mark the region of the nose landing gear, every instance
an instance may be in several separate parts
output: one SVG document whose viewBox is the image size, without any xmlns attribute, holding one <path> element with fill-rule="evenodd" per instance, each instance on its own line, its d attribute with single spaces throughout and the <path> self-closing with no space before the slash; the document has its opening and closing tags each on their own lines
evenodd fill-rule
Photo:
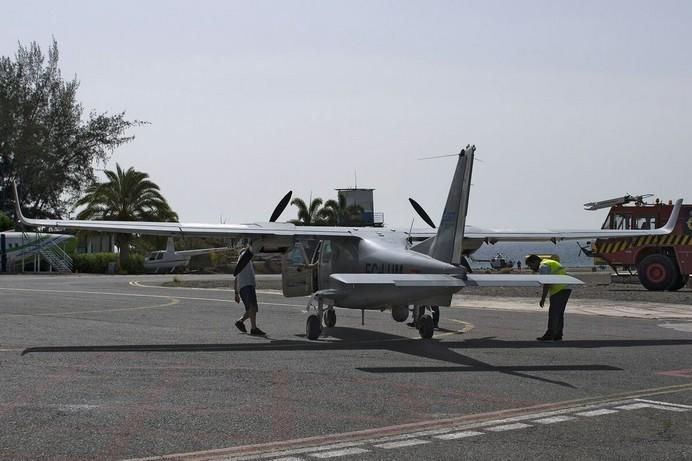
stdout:
<svg viewBox="0 0 692 461">
<path fill-rule="evenodd" d="M 413 309 L 413 320 L 408 326 L 413 326 L 418 329 L 421 338 L 425 339 L 429 339 L 433 337 L 434 331 L 439 321 L 439 306 L 416 305 Z"/>
<path fill-rule="evenodd" d="M 311 340 L 315 340 L 318 339 L 322 332 L 323 323 L 326 328 L 333 328 L 336 324 L 336 313 L 332 304 L 328 304 L 325 310 L 322 297 L 316 294 L 311 297 L 309 301 L 306 309 L 309 314 L 306 321 L 306 337 Z"/>
</svg>

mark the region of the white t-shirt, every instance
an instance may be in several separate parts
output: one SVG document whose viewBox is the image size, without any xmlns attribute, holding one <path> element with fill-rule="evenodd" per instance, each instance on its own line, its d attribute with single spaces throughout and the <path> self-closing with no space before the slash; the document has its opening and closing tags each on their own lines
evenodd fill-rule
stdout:
<svg viewBox="0 0 692 461">
<path fill-rule="evenodd" d="M 239 290 L 246 286 L 254 286 L 256 285 L 254 268 L 251 259 L 237 275 L 238 285 Z M 243 257 L 241 256 L 245 253 L 245 249 L 240 253 L 238 261 Z"/>
</svg>

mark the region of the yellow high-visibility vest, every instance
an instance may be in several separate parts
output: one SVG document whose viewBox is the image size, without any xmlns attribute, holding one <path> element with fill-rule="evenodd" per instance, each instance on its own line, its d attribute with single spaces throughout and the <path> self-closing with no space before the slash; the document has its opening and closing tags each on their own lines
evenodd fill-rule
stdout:
<svg viewBox="0 0 692 461">
<path fill-rule="evenodd" d="M 543 259 L 540 264 L 548 267 L 551 275 L 566 275 L 566 271 L 564 267 L 558 262 L 554 260 L 550 259 Z M 568 286 L 564 284 L 551 284 L 549 290 L 549 296 L 552 296 L 557 293 L 561 291 Z"/>
</svg>

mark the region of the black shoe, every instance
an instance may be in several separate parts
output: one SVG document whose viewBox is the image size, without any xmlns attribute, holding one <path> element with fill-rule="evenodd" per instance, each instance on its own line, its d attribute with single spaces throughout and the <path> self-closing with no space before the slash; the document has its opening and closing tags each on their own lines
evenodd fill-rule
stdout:
<svg viewBox="0 0 692 461">
<path fill-rule="evenodd" d="M 555 337 L 551 335 L 544 335 L 540 337 L 535 338 L 539 341 L 551 341 L 555 340 Z"/>
<path fill-rule="evenodd" d="M 239 321 L 235 322 L 235 326 L 242 332 L 247 334 L 247 330 L 244 324 L 241 320 L 237 320 Z"/>
<path fill-rule="evenodd" d="M 552 339 L 555 341 L 561 341 L 562 339 L 562 335 L 558 335 L 560 336 L 556 336 Z"/>
<path fill-rule="evenodd" d="M 260 336 L 264 336 L 267 334 L 258 328 L 252 328 L 250 332 L 251 335 Z"/>
<path fill-rule="evenodd" d="M 416 326 L 416 322 L 411 322 L 407 323 L 407 326 L 415 328 Z"/>
</svg>

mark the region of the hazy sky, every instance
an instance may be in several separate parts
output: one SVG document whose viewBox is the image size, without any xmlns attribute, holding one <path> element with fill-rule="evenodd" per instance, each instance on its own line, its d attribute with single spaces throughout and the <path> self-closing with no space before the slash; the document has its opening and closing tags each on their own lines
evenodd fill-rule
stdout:
<svg viewBox="0 0 692 461">
<path fill-rule="evenodd" d="M 291 188 L 296 196 L 334 198 L 334 188 L 353 186 L 356 170 L 358 186 L 375 188 L 375 207 L 389 224 L 408 227 L 414 214 L 406 199 L 412 195 L 438 222 L 455 165 L 455 158 L 421 161 L 417 158 L 456 152 L 467 143 L 475 144 L 480 162 L 475 165 L 468 223 L 483 226 L 509 228 L 598 228 L 605 213 L 582 211 L 582 203 L 628 194 L 654 193 L 663 198 L 692 197 L 692 1 L 509 1 L 505 2 L 419 1 L 112 1 L 3 1 L 0 19 L 0 55 L 15 55 L 18 43 L 37 41 L 46 52 L 53 35 L 58 42 L 63 76 L 81 80 L 78 96 L 86 111 L 127 112 L 127 118 L 151 122 L 133 131 L 135 141 L 117 150 L 108 166 L 133 166 L 150 174 L 184 222 L 248 222 L 267 219 L 279 199 Z M 281 219 L 294 218 L 294 207 L 289 207 Z"/>
</svg>

